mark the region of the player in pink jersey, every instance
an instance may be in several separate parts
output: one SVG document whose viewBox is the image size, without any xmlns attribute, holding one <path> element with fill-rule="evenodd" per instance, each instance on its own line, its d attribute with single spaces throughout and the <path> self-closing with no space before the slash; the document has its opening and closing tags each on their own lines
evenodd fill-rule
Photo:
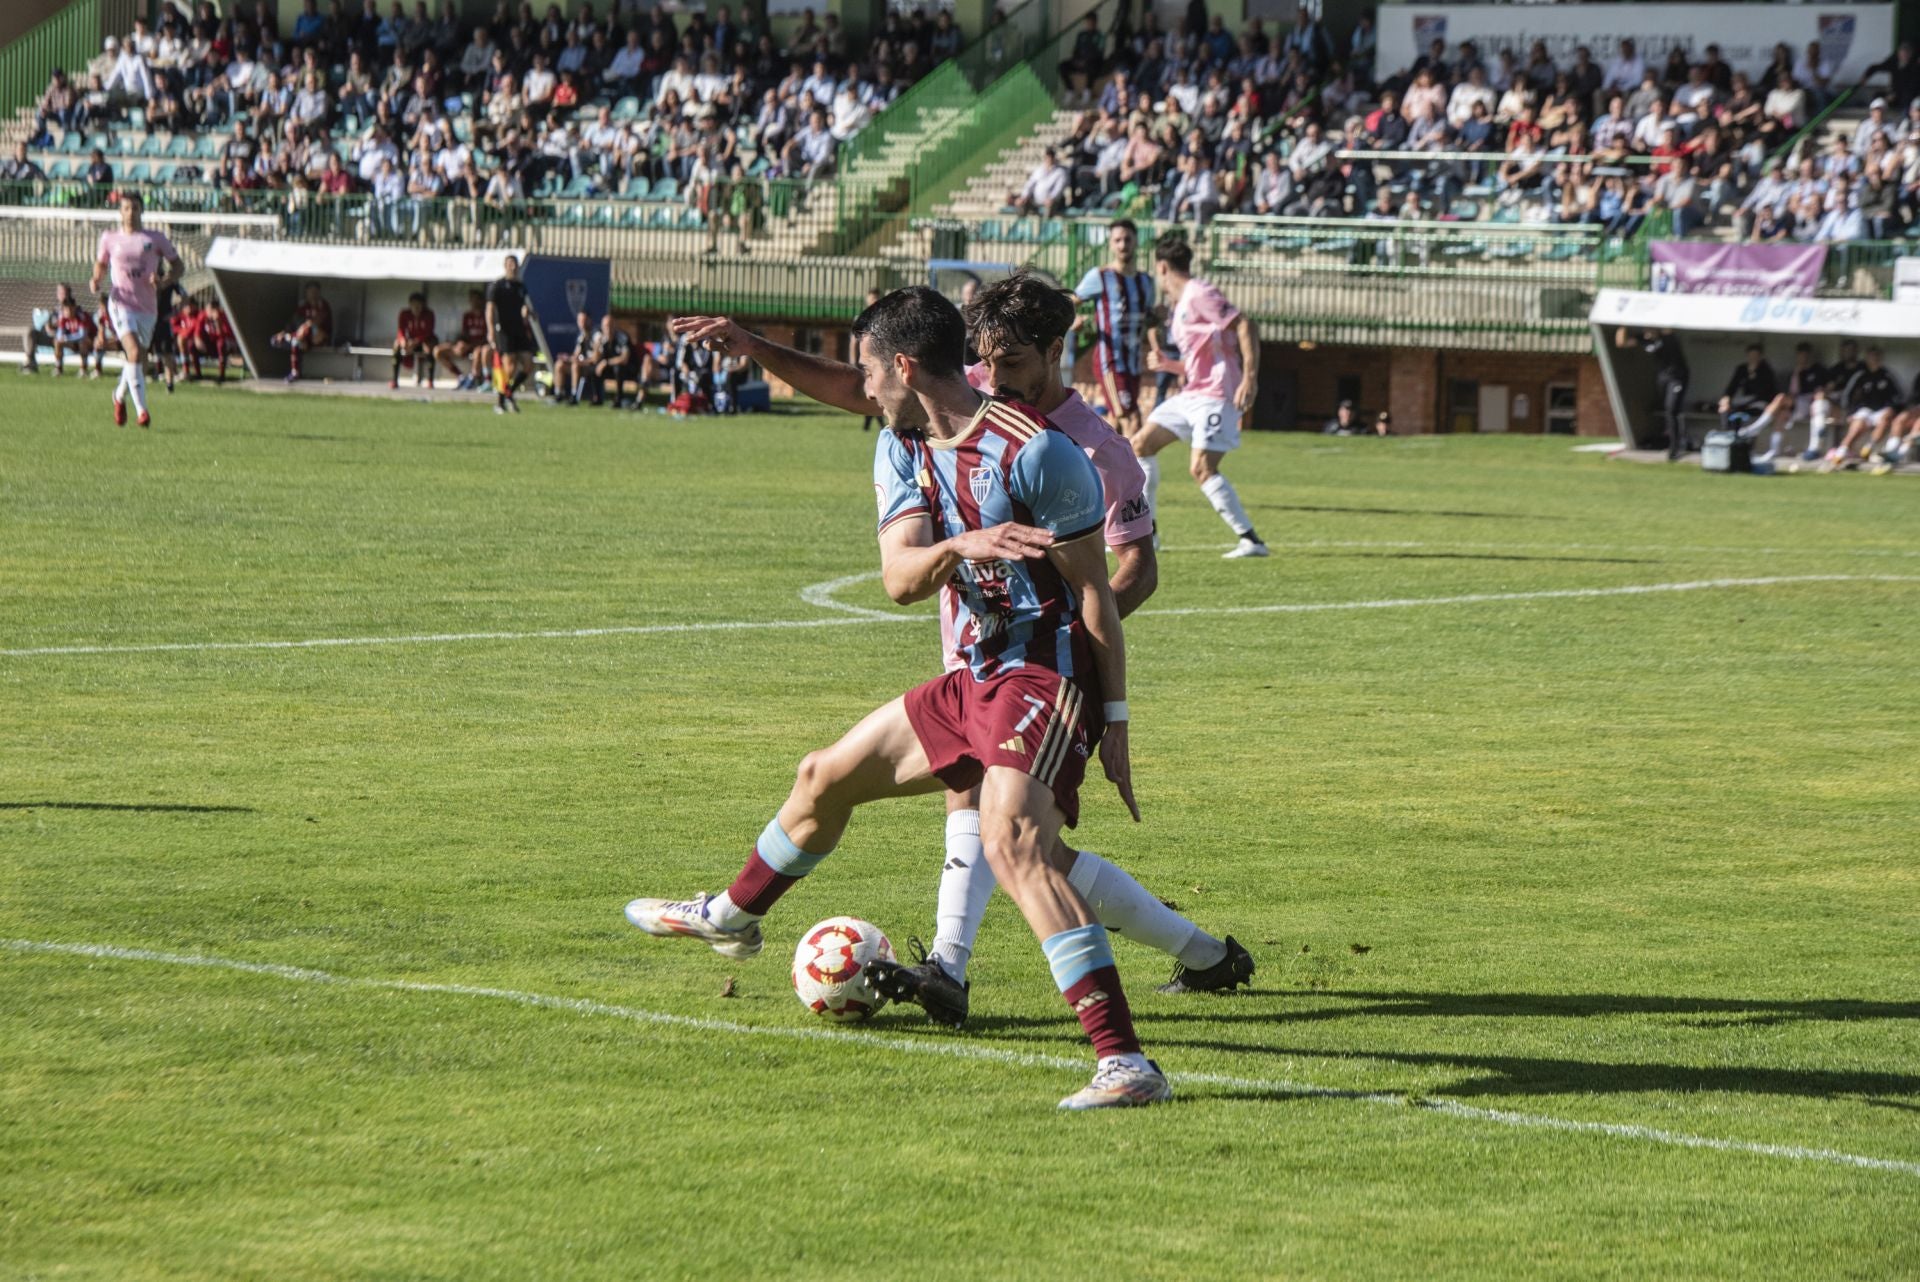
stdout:
<svg viewBox="0 0 1920 1282">
<path fill-rule="evenodd" d="M 134 192 L 120 194 L 121 228 L 101 235 L 90 286 L 97 295 L 110 272 L 111 286 L 105 306 L 126 358 L 113 398 L 115 424 L 126 424 L 125 399 L 131 395 L 141 428 L 150 426 L 145 384 L 145 359 L 158 315 L 158 290 L 180 278 L 181 257 L 166 235 L 142 229 L 142 198 Z"/>
<path fill-rule="evenodd" d="M 1031 277 L 1016 276 L 979 291 L 965 309 L 974 348 L 981 360 L 967 371 L 973 387 L 1037 408 L 1090 457 L 1106 489 L 1105 540 L 1116 561 L 1109 588 L 1124 619 L 1157 588 L 1157 567 L 1140 466 L 1126 442 L 1060 379 L 1060 356 L 1076 311 L 1072 297 Z M 881 965 L 873 972 L 876 984 L 893 1000 L 918 1002 L 935 1021 L 959 1027 L 968 1015 L 966 971 L 981 922 L 997 881 L 982 852 L 978 789 L 947 791 L 946 841 L 932 950 L 912 966 Z M 1169 908 L 1121 869 L 1092 852 L 1076 851 L 1061 842 L 1052 856 L 1106 927 L 1174 956 L 1178 966 L 1164 993 L 1226 989 L 1251 980 L 1254 961 L 1233 938 L 1217 939 Z M 770 343 L 721 318 L 689 318 L 674 322 L 675 331 L 712 342 L 723 351 L 743 352 L 806 395 L 854 414 L 878 413 L 862 390 L 859 368 Z M 950 589 L 941 591 L 942 653 L 949 670 L 965 662 L 958 655 L 957 601 Z"/>
<path fill-rule="evenodd" d="M 1180 359 L 1157 356 L 1154 371 L 1184 376 L 1183 391 L 1158 405 L 1133 443 L 1147 477 L 1149 506 L 1157 506 L 1158 453 L 1177 439 L 1190 446 L 1190 472 L 1212 506 L 1237 536 L 1236 546 L 1225 554 L 1228 559 L 1269 556 L 1231 482 L 1218 470 L 1224 455 L 1240 445 L 1240 420 L 1255 404 L 1259 338 L 1253 320 L 1233 306 L 1215 286 L 1191 275 L 1192 250 L 1183 233 L 1170 230 L 1155 243 L 1155 267 L 1162 297 L 1172 304 L 1171 331 Z"/>
</svg>

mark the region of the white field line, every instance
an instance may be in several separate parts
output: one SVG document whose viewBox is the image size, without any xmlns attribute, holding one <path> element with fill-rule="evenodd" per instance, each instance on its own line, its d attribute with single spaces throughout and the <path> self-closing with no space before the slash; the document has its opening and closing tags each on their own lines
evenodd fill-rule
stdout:
<svg viewBox="0 0 1920 1282">
<path fill-rule="evenodd" d="M 800 590 L 800 598 L 804 603 L 865 618 L 894 621 L 901 617 L 897 612 L 879 610 L 847 604 L 834 599 L 834 594 L 842 589 L 879 578 L 879 571 L 866 571 L 807 586 Z"/>
<path fill-rule="evenodd" d="M 1854 557 L 1920 558 L 1920 549 L 1880 548 L 1792 548 L 1757 546 L 1580 543 L 1552 543 L 1445 540 L 1276 540 L 1273 545 L 1278 556 L 1290 550 L 1337 549 L 1459 549 L 1509 551 L 1543 551 L 1738 555 L 1745 557 L 1774 557 L 1793 556 L 1843 559 Z M 1222 552 L 1235 546 L 1231 541 L 1205 544 L 1164 546 L 1158 550 L 1164 554 Z"/>
<path fill-rule="evenodd" d="M 884 612 L 845 605 L 831 599 L 831 591 L 878 577 L 878 572 L 866 572 L 807 587 L 809 603 L 854 614 L 805 620 L 760 620 L 626 626 L 516 632 L 502 631 L 284 640 L 61 646 L 0 649 L 0 658 L 72 655 L 263 650 L 581 638 L 613 636 L 808 629 L 882 622 L 933 622 L 934 615 Z M 1307 613 L 1566 599 L 1600 598 L 1809 583 L 1871 582 L 1920 583 L 1920 576 L 1860 574 L 1811 574 L 1804 575 L 1709 579 L 1598 588 L 1559 589 L 1328 602 L 1302 602 L 1249 606 L 1206 606 L 1139 610 L 1134 617 L 1180 617 Z"/>
<path fill-rule="evenodd" d="M 725 1035 L 842 1043 L 912 1054 L 1084 1073 L 1086 1059 L 1009 1050 L 958 1041 L 913 1039 L 819 1027 L 773 1027 L 665 1013 L 583 999 L 482 986 L 342 976 L 316 969 L 115 946 L 11 939 L 0 941 L 0 947 L 16 953 L 67 956 L 231 971 L 289 981 L 351 988 L 490 999 L 572 1014 Z M 1588 1121 L 1481 1107 L 1446 1098 L 1343 1090 L 1283 1079 L 1252 1078 L 1210 1073 L 1172 1074 L 1174 1081 L 1279 1096 L 1301 1096 L 1401 1107 L 1508 1127 L 1548 1130 L 1797 1161 L 1827 1163 L 1920 1177 L 1920 1163 L 1852 1154 L 1836 1150 L 1725 1139 L 1637 1125 Z"/>
</svg>

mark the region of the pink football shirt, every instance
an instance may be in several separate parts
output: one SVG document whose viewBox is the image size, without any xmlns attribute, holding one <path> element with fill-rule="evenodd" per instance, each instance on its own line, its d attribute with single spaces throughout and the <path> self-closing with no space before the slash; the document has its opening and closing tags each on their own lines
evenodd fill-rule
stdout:
<svg viewBox="0 0 1920 1282">
<path fill-rule="evenodd" d="M 1171 320 L 1172 337 L 1186 369 L 1183 392 L 1225 402 L 1232 399 L 1238 391 L 1241 373 L 1238 343 L 1229 330 L 1241 314 L 1213 284 L 1197 279 L 1189 279 L 1176 305 Z"/>
<path fill-rule="evenodd" d="M 1066 400 L 1047 415 L 1047 420 L 1084 451 L 1100 476 L 1106 502 L 1104 537 L 1109 547 L 1114 548 L 1152 536 L 1153 516 L 1144 494 L 1144 475 L 1130 444 L 1091 408 L 1077 391 L 1070 391 Z M 957 652 L 956 634 L 958 603 L 952 591 L 943 587 L 940 595 L 942 644 L 948 670 L 964 665 Z M 978 391 L 993 393 L 984 363 L 967 367 L 968 380 Z"/>
<path fill-rule="evenodd" d="M 149 230 L 127 232 L 115 229 L 104 232 L 100 239 L 96 261 L 106 263 L 110 269 L 110 299 L 129 311 L 142 314 L 152 314 L 158 311 L 153 279 L 164 261 L 179 262 L 179 254 L 165 234 Z"/>
</svg>

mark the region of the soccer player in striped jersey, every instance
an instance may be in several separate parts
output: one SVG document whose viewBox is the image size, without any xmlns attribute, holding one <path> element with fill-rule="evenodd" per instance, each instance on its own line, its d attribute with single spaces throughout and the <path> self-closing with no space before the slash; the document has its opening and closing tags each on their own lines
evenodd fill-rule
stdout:
<svg viewBox="0 0 1920 1282">
<path fill-rule="evenodd" d="M 1106 500 L 1105 541 L 1116 562 L 1109 584 L 1123 619 L 1148 598 L 1157 587 L 1157 569 L 1140 468 L 1129 446 L 1059 376 L 1059 360 L 1075 311 L 1070 297 L 1034 278 L 1018 274 L 979 291 L 965 309 L 972 345 L 982 359 L 967 372 L 974 387 L 1038 409 L 1086 453 L 1101 477 Z M 874 978 L 891 999 L 918 1002 L 936 1022 L 959 1028 L 968 1014 L 967 966 L 996 880 L 982 852 L 978 789 L 948 791 L 945 854 L 939 888 L 933 949 L 913 966 L 878 966 Z M 1125 872 L 1095 853 L 1075 850 L 1062 841 L 1052 856 L 1108 928 L 1175 957 L 1176 971 L 1162 993 L 1228 989 L 1252 979 L 1254 961 L 1233 938 L 1217 939 L 1172 910 Z M 880 408 L 865 397 L 858 368 L 770 343 L 721 318 L 688 318 L 674 323 L 698 340 L 748 355 L 804 394 L 852 413 L 877 413 Z M 942 592 L 942 653 L 950 670 L 963 662 L 959 643 L 960 597 L 949 587 Z"/>
<path fill-rule="evenodd" d="M 1074 290 L 1079 300 L 1095 302 L 1096 341 L 1094 347 L 1094 369 L 1118 430 L 1130 439 L 1141 431 L 1141 393 L 1146 369 L 1143 348 L 1155 301 L 1153 276 L 1137 267 L 1138 231 L 1132 220 L 1122 219 L 1111 224 L 1108 237 L 1110 259 L 1106 265 L 1089 270 Z"/>
<path fill-rule="evenodd" d="M 1137 820 L 1130 770 L 1124 641 L 1099 535 L 1106 506 L 1099 476 L 1083 451 L 1034 409 L 981 395 L 964 377 L 966 330 L 958 310 L 932 289 L 917 287 L 892 292 L 863 313 L 853 328 L 865 396 L 886 415 L 874 468 L 883 581 L 892 599 L 906 605 L 953 585 L 965 610 L 958 640 L 966 662 L 871 713 L 832 746 L 802 760 L 795 786 L 726 893 L 683 901 L 636 899 L 627 906 L 628 920 L 651 935 L 696 937 L 729 957 L 751 957 L 763 946 L 760 921 L 782 894 L 831 852 L 857 806 L 884 798 L 979 786 L 985 854 L 1039 939 L 1057 984 L 1094 1045 L 1099 1060 L 1091 1084 L 1060 1103 L 1069 1110 L 1151 1104 L 1172 1097 L 1166 1077 L 1141 1051 L 1104 928 L 1064 872 L 1049 860 L 1062 828 L 1078 821 L 1078 787 L 1094 751 Z M 728 321 L 678 331 L 715 348 Z"/>
<path fill-rule="evenodd" d="M 1259 537 L 1231 482 L 1218 470 L 1225 454 L 1239 447 L 1241 418 L 1252 410 L 1256 397 L 1258 338 L 1254 321 L 1232 305 L 1215 286 L 1192 275 L 1192 249 L 1182 232 L 1169 231 L 1155 243 L 1155 269 L 1172 308 L 1171 333 L 1180 358 L 1160 357 L 1154 371 L 1182 376 L 1183 391 L 1158 405 L 1133 443 L 1146 474 L 1149 503 L 1156 503 L 1159 478 L 1158 453 L 1178 439 L 1190 448 L 1190 472 L 1207 499 L 1238 539 L 1225 558 L 1268 557 L 1269 549 Z"/>
</svg>

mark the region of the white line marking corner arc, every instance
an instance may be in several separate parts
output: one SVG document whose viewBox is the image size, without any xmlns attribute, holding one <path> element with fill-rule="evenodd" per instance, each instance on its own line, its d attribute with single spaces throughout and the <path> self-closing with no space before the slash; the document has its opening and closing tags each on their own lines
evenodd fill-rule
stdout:
<svg viewBox="0 0 1920 1282">
<path fill-rule="evenodd" d="M 22 954 L 54 955 L 215 969 L 299 982 L 363 989 L 489 999 L 574 1014 L 729 1035 L 812 1041 L 850 1042 L 899 1052 L 1054 1070 L 1085 1072 L 1085 1060 L 950 1041 L 933 1041 L 825 1028 L 771 1027 L 645 1010 L 597 1001 L 483 986 L 344 976 L 302 967 L 98 944 L 0 938 L 0 949 Z M 1640 1125 L 1589 1121 L 1483 1107 L 1444 1097 L 1416 1097 L 1338 1089 L 1280 1079 L 1257 1079 L 1210 1073 L 1175 1073 L 1172 1080 L 1284 1096 L 1302 1096 L 1397 1107 L 1516 1128 L 1544 1130 L 1796 1161 L 1823 1163 L 1920 1177 L 1920 1163 L 1848 1153 L 1836 1150 L 1701 1136 Z"/>
</svg>

